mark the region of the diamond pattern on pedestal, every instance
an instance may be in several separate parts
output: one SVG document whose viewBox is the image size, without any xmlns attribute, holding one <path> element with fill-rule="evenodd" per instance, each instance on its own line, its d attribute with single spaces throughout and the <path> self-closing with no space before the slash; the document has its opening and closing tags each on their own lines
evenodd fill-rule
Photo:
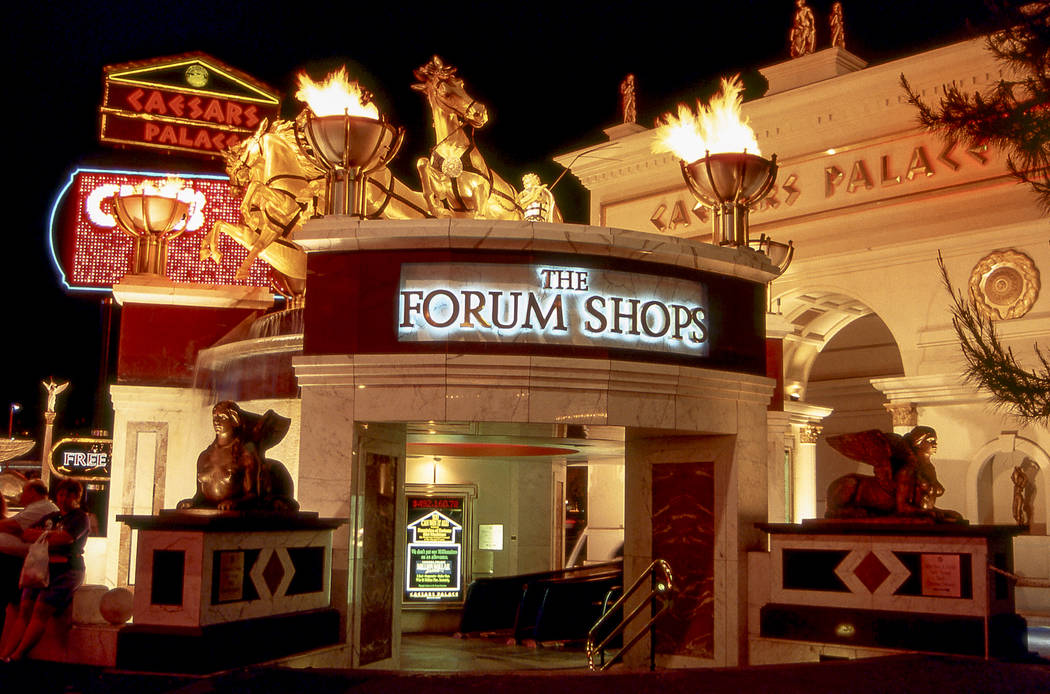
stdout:
<svg viewBox="0 0 1050 694">
<path fill-rule="evenodd" d="M 295 573 L 295 569 L 287 550 L 282 548 L 263 548 L 258 558 L 252 567 L 250 573 L 252 582 L 262 599 L 271 599 L 283 597 Z"/>
<path fill-rule="evenodd" d="M 863 560 L 858 564 L 853 573 L 870 592 L 874 593 L 876 589 L 880 586 L 891 573 L 889 569 L 884 565 L 874 553 L 869 551 Z"/>
<path fill-rule="evenodd" d="M 883 596 L 892 594 L 912 573 L 891 551 L 883 548 L 874 548 L 868 544 L 854 547 L 847 557 L 835 568 L 835 573 L 846 585 L 855 596 L 868 598 L 876 594 Z"/>
</svg>

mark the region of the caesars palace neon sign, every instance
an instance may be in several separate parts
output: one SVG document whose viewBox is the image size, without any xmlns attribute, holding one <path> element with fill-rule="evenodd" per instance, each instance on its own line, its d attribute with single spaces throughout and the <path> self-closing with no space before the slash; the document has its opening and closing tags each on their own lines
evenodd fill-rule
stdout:
<svg viewBox="0 0 1050 694">
<path fill-rule="evenodd" d="M 619 271 L 543 265 L 421 263 L 402 265 L 397 311 L 398 340 L 404 342 L 450 341 L 545 344 L 638 349 L 702 356 L 708 354 L 709 335 L 706 288 L 702 283 L 685 279 Z"/>
</svg>

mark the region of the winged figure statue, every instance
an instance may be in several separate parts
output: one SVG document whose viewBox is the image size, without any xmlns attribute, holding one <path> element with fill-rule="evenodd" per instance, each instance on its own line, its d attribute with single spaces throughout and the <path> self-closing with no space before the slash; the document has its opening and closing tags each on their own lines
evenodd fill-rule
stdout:
<svg viewBox="0 0 1050 694">
<path fill-rule="evenodd" d="M 944 493 L 944 488 L 939 482 L 931 458 L 937 447 L 937 433 L 932 427 L 918 426 L 903 436 L 878 430 L 870 430 L 829 437 L 825 440 L 835 450 L 851 459 L 870 464 L 874 469 L 874 476 L 852 474 L 839 477 L 828 486 L 825 518 L 883 518 L 899 520 L 907 519 L 940 522 L 965 523 L 961 515 L 954 511 L 936 508 L 936 499 Z"/>
</svg>

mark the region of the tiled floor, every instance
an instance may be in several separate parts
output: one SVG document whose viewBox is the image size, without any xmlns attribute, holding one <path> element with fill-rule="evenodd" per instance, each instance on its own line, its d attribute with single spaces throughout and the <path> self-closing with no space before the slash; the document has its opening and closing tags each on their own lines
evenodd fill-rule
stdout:
<svg viewBox="0 0 1050 694">
<path fill-rule="evenodd" d="M 517 645 L 506 645 L 506 639 L 466 638 L 461 639 L 446 635 L 408 634 L 402 636 L 401 653 L 401 670 L 411 672 L 475 672 L 549 670 L 587 670 L 586 656 L 582 648 L 528 647 Z"/>
</svg>

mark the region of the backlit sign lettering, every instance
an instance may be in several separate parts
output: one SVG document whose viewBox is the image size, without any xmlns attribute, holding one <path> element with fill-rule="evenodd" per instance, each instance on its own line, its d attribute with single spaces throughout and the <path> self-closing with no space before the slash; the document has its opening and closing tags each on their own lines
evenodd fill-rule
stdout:
<svg viewBox="0 0 1050 694">
<path fill-rule="evenodd" d="M 707 355 L 709 344 L 706 288 L 702 283 L 678 278 L 619 271 L 553 266 L 435 263 L 419 264 L 403 264 L 396 317 L 399 342 L 446 341 L 532 343 L 629 348 L 702 356 Z"/>
<path fill-rule="evenodd" d="M 51 453 L 51 464 L 53 469 L 63 475 L 96 479 L 108 478 L 111 469 L 112 455 L 112 443 L 111 439 L 89 438 L 68 438 L 60 441 L 53 446 Z"/>
</svg>

